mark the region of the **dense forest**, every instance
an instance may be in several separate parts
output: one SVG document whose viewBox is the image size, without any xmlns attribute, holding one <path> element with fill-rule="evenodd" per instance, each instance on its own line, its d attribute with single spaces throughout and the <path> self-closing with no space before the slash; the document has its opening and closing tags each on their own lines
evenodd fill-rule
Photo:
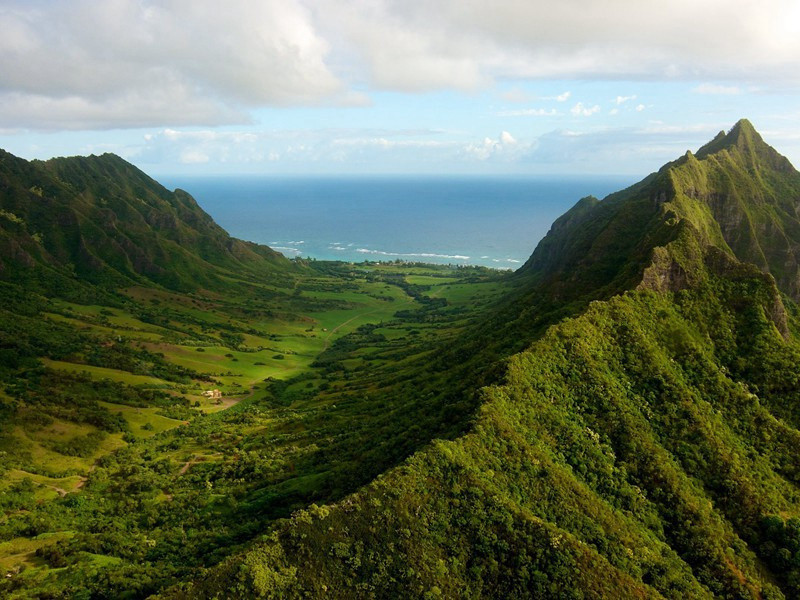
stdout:
<svg viewBox="0 0 800 600">
<path fill-rule="evenodd" d="M 13 598 L 482 598 L 800 598 L 800 342 L 800 174 L 744 120 L 704 146 L 606 199 L 584 198 L 560 218 L 517 273 L 409 263 L 340 263 L 285 259 L 268 248 L 232 239 L 183 191 L 171 192 L 114 155 L 29 162 L 0 154 L 0 437 L 0 593 Z"/>
</svg>

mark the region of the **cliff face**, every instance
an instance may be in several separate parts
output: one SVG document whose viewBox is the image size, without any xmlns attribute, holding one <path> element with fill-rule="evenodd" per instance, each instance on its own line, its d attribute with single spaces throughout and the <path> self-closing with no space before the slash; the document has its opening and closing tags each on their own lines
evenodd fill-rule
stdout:
<svg viewBox="0 0 800 600">
<path fill-rule="evenodd" d="M 797 300 L 800 296 L 800 175 L 786 159 L 765 143 L 749 122 L 742 119 L 727 134 L 721 133 L 694 155 L 690 152 L 634 186 L 591 205 L 583 200 L 556 223 L 521 270 L 521 274 L 538 274 L 541 279 L 556 281 L 590 281 L 592 286 L 609 285 L 609 292 L 618 292 L 644 277 L 644 285 L 657 289 L 679 288 L 687 283 L 687 273 L 671 262 L 660 248 L 666 247 L 687 229 L 692 231 L 700 248 L 715 247 L 741 262 L 750 263 L 774 277 L 782 291 Z"/>
<path fill-rule="evenodd" d="M 749 122 L 742 120 L 726 135 L 721 135 L 698 151 L 696 157 L 688 153 L 684 162 L 671 170 L 670 175 L 673 191 L 673 202 L 677 204 L 699 203 L 707 208 L 723 239 L 734 256 L 741 261 L 757 265 L 761 270 L 774 276 L 780 288 L 797 301 L 800 296 L 800 175 L 786 159 L 765 143 Z"/>
</svg>

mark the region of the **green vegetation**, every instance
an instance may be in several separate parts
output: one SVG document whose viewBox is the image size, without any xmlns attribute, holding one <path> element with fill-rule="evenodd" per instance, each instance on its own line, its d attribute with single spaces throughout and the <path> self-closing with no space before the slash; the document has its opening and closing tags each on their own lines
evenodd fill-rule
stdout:
<svg viewBox="0 0 800 600">
<path fill-rule="evenodd" d="M 6 477 L 4 518 L 0 524 L 6 592 L 18 596 L 101 595 L 142 597 L 195 574 L 241 548 L 274 520 L 314 501 L 335 501 L 408 456 L 442 429 L 441 406 L 424 401 L 434 394 L 412 366 L 402 387 L 413 387 L 413 376 L 422 382 L 403 405 L 395 401 L 390 412 L 385 397 L 400 383 L 384 384 L 387 372 L 402 378 L 392 357 L 401 353 L 405 361 L 421 360 L 440 340 L 457 335 L 499 290 L 506 276 L 483 269 L 384 264 L 346 265 L 318 262 L 311 268 L 293 266 L 283 274 L 285 287 L 258 282 L 241 289 L 240 283 L 188 293 L 141 285 L 96 294 L 102 303 L 89 304 L 38 294 L 8 282 L 2 330 L 5 334 L 3 426 L 0 432 L 0 464 Z M 429 297 L 438 297 L 436 323 L 423 322 L 430 314 Z M 368 333 L 380 327 L 392 330 L 391 338 Z M 431 282 L 410 284 L 405 276 L 426 277 Z"/>
<path fill-rule="evenodd" d="M 704 147 L 603 201 L 588 197 L 559 219 L 520 272 L 510 275 L 484 269 L 397 263 L 290 262 L 261 247 L 231 239 L 184 192 L 169 192 L 120 159 L 109 156 L 27 163 L 4 153 L 0 158 L 0 246 L 0 473 L 0 594 L 15 598 L 363 597 L 724 598 L 794 598 L 800 596 L 800 469 L 796 454 L 800 431 L 798 267 L 800 175 L 743 121 Z"/>
<path fill-rule="evenodd" d="M 450 442 L 438 442 L 340 504 L 297 512 L 258 547 L 214 570 L 202 590 L 239 589 L 242 597 L 264 595 L 287 598 L 328 593 L 343 597 L 358 589 L 360 596 L 527 597 L 780 597 L 779 585 L 790 598 L 798 593 L 780 569 L 765 576 L 761 562 L 796 543 L 785 538 L 799 509 L 794 449 L 800 435 L 789 423 L 772 415 L 793 405 L 783 390 L 797 394 L 795 365 L 800 357 L 798 346 L 785 342 L 763 310 L 774 290 L 749 282 L 717 280 L 705 288 L 669 295 L 637 291 L 593 306 L 582 316 L 550 329 L 540 341 L 510 361 L 505 384 L 485 388 L 479 415 L 469 434 Z M 743 364 L 772 365 L 754 375 L 740 370 Z M 775 389 L 767 393 L 759 384 L 768 380 Z"/>
</svg>

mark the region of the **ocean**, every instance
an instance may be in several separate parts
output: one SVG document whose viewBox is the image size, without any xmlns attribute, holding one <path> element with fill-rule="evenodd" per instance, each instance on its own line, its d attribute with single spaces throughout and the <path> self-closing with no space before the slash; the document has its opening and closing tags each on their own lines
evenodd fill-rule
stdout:
<svg viewBox="0 0 800 600">
<path fill-rule="evenodd" d="M 174 176 L 159 178 L 170 190 L 178 187 L 190 193 L 205 211 L 233 236 L 270 246 L 292 258 L 297 256 L 357 262 L 369 260 L 403 260 L 445 264 L 480 265 L 496 268 L 515 269 L 525 262 L 555 219 L 586 195 L 601 197 L 635 183 L 635 178 L 618 176 L 558 178 L 493 176 L 433 177 L 392 176 L 378 177 L 189 177 Z"/>
</svg>

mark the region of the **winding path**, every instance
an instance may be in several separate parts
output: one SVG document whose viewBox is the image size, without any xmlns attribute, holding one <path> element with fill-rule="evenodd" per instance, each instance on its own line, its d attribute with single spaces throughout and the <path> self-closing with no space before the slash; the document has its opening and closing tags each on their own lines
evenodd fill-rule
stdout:
<svg viewBox="0 0 800 600">
<path fill-rule="evenodd" d="M 329 331 L 325 339 L 325 343 L 322 352 L 326 351 L 329 347 L 331 338 L 331 336 L 335 333 L 340 329 L 355 320 L 361 317 L 377 312 L 382 309 L 372 309 L 372 310 L 357 314 Z"/>
</svg>

